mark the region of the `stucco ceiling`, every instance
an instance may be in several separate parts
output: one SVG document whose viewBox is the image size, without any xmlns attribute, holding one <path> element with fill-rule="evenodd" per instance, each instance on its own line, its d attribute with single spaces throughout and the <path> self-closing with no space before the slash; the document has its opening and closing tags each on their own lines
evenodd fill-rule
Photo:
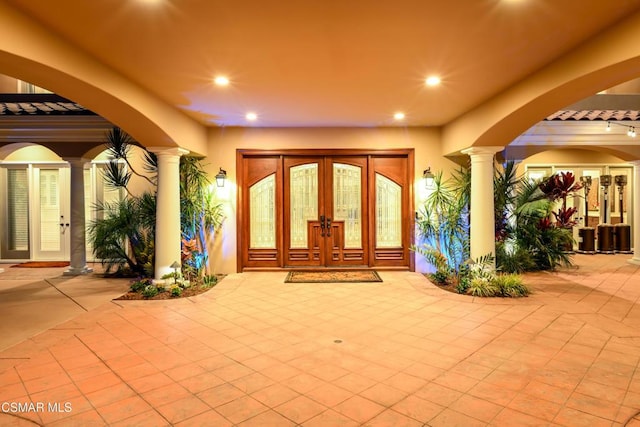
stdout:
<svg viewBox="0 0 640 427">
<path fill-rule="evenodd" d="M 444 125 L 530 75 L 629 15 L 640 10 L 640 0 L 616 0 L 615 8 L 609 0 L 494 0 L 300 1 L 136 0 L 5 0 L 55 33 L 170 104 L 207 125 L 246 126 L 245 113 L 251 110 L 259 114 L 254 126 L 371 126 L 400 125 L 421 126 Z M 211 79 L 218 74 L 226 74 L 232 82 L 226 89 L 214 86 Z M 441 75 L 442 85 L 434 88 L 425 87 L 424 78 L 432 74 Z M 395 122 L 392 117 L 397 110 L 407 113 L 404 123 Z"/>
</svg>

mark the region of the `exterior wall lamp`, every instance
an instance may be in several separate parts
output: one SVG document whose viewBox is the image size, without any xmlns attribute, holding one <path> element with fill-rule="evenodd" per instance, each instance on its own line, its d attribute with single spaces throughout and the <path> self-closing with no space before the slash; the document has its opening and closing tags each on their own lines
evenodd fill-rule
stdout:
<svg viewBox="0 0 640 427">
<path fill-rule="evenodd" d="M 226 170 L 224 170 L 220 168 L 218 173 L 215 175 L 216 183 L 217 187 L 222 188 L 220 187 L 224 187 L 227 174 Z"/>
<path fill-rule="evenodd" d="M 429 189 L 433 188 L 434 182 L 434 175 L 431 171 L 430 166 L 428 166 L 423 172 L 423 177 L 425 180 L 426 188 Z"/>
</svg>

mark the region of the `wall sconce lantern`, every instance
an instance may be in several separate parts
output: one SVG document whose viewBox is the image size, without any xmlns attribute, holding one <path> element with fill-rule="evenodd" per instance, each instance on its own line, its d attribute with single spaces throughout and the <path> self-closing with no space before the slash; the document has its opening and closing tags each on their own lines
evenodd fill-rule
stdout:
<svg viewBox="0 0 640 427">
<path fill-rule="evenodd" d="M 427 190 L 433 188 L 434 182 L 434 175 L 431 171 L 430 166 L 428 167 L 423 172 L 423 177 L 425 180 Z"/>
<path fill-rule="evenodd" d="M 215 175 L 216 183 L 217 187 L 224 187 L 227 174 L 227 172 L 221 168 L 220 168 L 218 173 Z"/>
</svg>

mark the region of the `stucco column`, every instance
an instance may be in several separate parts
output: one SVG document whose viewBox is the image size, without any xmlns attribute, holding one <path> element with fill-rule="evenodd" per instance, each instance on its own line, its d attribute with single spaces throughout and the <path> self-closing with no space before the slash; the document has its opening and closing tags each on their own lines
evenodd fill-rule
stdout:
<svg viewBox="0 0 640 427">
<path fill-rule="evenodd" d="M 633 193 L 633 245 L 634 255 L 628 262 L 633 264 L 640 265 L 640 159 L 632 162 L 634 166 L 632 195 Z"/>
<path fill-rule="evenodd" d="M 91 273 L 93 270 L 86 265 L 86 227 L 85 220 L 84 167 L 88 160 L 81 158 L 65 158 L 70 164 L 70 227 L 68 231 L 70 234 L 70 267 L 62 274 L 66 276 L 73 276 Z"/>
<path fill-rule="evenodd" d="M 181 256 L 180 198 L 180 186 L 179 165 L 180 157 L 190 151 L 179 148 L 152 147 L 147 149 L 155 154 L 158 160 L 155 244 L 155 264 L 154 279 L 159 280 L 164 275 L 175 271 L 169 267 L 176 261 L 180 264 Z"/>
<path fill-rule="evenodd" d="M 474 260 L 489 253 L 495 256 L 495 228 L 493 182 L 494 170 L 494 155 L 505 147 L 472 147 L 461 151 L 471 157 L 471 189 L 470 222 L 470 257 Z"/>
</svg>

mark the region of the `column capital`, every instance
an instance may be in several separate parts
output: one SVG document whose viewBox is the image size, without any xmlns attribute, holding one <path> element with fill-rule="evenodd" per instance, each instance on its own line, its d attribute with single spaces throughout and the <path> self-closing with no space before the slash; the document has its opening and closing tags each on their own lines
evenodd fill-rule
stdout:
<svg viewBox="0 0 640 427">
<path fill-rule="evenodd" d="M 159 156 L 166 155 L 178 156 L 179 157 L 187 154 L 191 151 L 178 147 L 146 147 L 147 150 Z"/>
<path fill-rule="evenodd" d="M 629 161 L 629 163 L 637 167 L 640 167 L 640 159 L 635 160 Z"/>
<path fill-rule="evenodd" d="M 63 157 L 63 160 L 66 161 L 72 165 L 79 166 L 83 166 L 91 162 L 91 159 L 89 159 L 82 157 Z"/>
<path fill-rule="evenodd" d="M 471 156 L 478 155 L 494 155 L 498 152 L 504 150 L 504 146 L 476 146 L 465 149 L 461 150 L 461 153 Z"/>
</svg>

